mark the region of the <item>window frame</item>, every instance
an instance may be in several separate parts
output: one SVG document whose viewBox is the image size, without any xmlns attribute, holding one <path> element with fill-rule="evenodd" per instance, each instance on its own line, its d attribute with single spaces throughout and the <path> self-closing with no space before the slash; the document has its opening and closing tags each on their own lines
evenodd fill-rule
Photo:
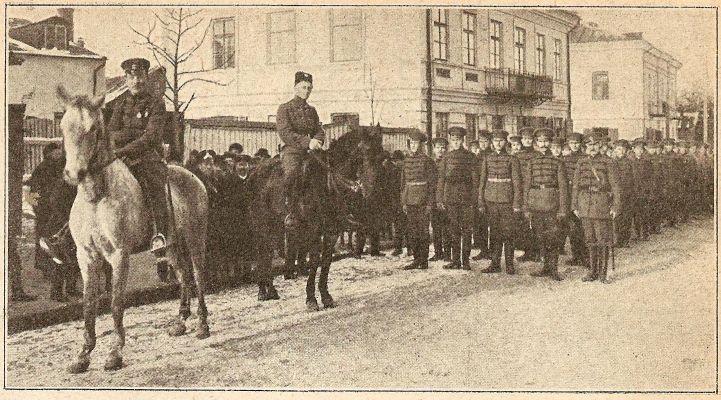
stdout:
<svg viewBox="0 0 721 400">
<path fill-rule="evenodd" d="M 47 24 L 43 26 L 43 30 L 44 48 L 51 49 L 53 48 L 59 50 L 67 50 L 68 46 L 67 27 L 61 24 Z M 52 41 L 53 47 L 48 46 L 49 31 L 52 31 Z M 59 31 L 61 27 L 63 33 L 62 40 L 60 42 L 61 46 L 58 46 Z"/>
<path fill-rule="evenodd" d="M 273 65 L 294 64 L 297 60 L 297 14 L 295 10 L 284 10 L 280 11 L 274 11 L 266 13 L 266 33 L 267 37 L 266 58 L 266 64 Z M 287 33 L 292 31 L 293 45 L 292 57 L 288 60 L 274 61 L 273 54 L 272 40 L 274 34 L 280 34 Z M 292 21 L 290 29 L 284 30 L 273 31 L 272 24 L 272 16 L 277 14 L 292 14 Z"/>
<path fill-rule="evenodd" d="M 436 134 L 442 133 L 447 134 L 449 126 L 450 118 L 450 112 L 435 112 L 436 124 L 435 129 L 436 127 Z M 443 124 L 440 123 L 443 122 Z"/>
<path fill-rule="evenodd" d="M 503 69 L 503 22 L 491 19 L 489 25 L 489 67 L 495 69 Z M 497 37 L 493 35 L 497 33 Z"/>
<path fill-rule="evenodd" d="M 516 26 L 514 29 L 514 71 L 518 73 L 525 74 L 527 70 L 527 54 L 526 50 L 527 44 L 527 33 L 525 29 L 521 27 Z"/>
<path fill-rule="evenodd" d="M 236 26 L 235 17 L 229 17 L 215 18 L 210 20 L 211 28 L 211 53 L 213 65 L 213 69 L 232 69 L 236 67 L 235 57 L 236 59 L 235 42 L 236 38 L 235 29 Z M 213 43 L 216 41 L 216 37 L 219 37 L 222 44 L 222 50 L 220 53 L 216 53 Z M 222 34 L 216 35 L 215 26 L 217 22 L 222 22 L 223 30 Z M 223 65 L 219 66 L 216 63 L 216 58 L 218 54 L 222 54 Z M 228 50 L 227 43 L 232 44 L 232 58 L 228 57 Z M 228 21 L 232 22 L 233 27 L 232 32 L 226 31 Z M 229 38 L 231 40 L 225 40 Z"/>
<path fill-rule="evenodd" d="M 538 75 L 545 76 L 547 71 L 546 54 L 546 35 L 541 33 L 536 33 L 536 72 Z"/>
<path fill-rule="evenodd" d="M 434 14 L 433 23 L 433 57 L 434 61 L 449 61 L 449 33 L 448 29 L 449 23 L 448 21 L 449 17 L 449 13 L 448 9 L 436 9 Z"/>
<path fill-rule="evenodd" d="M 610 95 L 609 84 L 609 80 L 608 71 L 594 71 L 592 74 L 592 100 L 598 100 L 600 101 L 605 100 L 609 100 Z M 597 91 L 596 89 L 597 85 L 604 83 L 601 81 L 597 82 L 597 78 L 598 79 L 605 76 L 605 87 L 605 91 L 602 90 L 600 95 L 597 95 Z"/>
<path fill-rule="evenodd" d="M 554 38 L 554 79 L 558 81 L 562 81 L 562 40 L 560 39 Z"/>
<path fill-rule="evenodd" d="M 473 66 L 477 66 L 477 14 L 467 11 L 462 11 L 462 45 L 464 61 L 463 61 L 464 65 Z M 470 20 L 472 23 L 468 24 Z"/>
<path fill-rule="evenodd" d="M 346 24 L 336 25 L 334 11 L 332 8 L 329 13 L 330 49 L 330 62 L 339 62 L 358 61 L 363 60 L 365 43 L 365 28 L 364 19 L 365 21 L 363 10 L 356 10 L 359 14 L 358 24 Z M 360 45 L 357 58 L 339 59 L 336 58 L 335 50 L 336 50 L 335 44 L 336 40 L 334 40 L 335 29 L 341 27 L 351 27 L 356 25 L 358 28 L 358 38 Z"/>
</svg>

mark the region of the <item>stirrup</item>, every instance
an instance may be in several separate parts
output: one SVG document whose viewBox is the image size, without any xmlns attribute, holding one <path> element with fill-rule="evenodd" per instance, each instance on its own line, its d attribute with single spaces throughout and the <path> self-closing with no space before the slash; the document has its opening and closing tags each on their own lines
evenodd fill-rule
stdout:
<svg viewBox="0 0 721 400">
<path fill-rule="evenodd" d="M 164 252 L 167 247 L 167 242 L 165 237 L 162 233 L 158 233 L 151 239 L 151 252 L 157 256 L 164 256 Z"/>
</svg>

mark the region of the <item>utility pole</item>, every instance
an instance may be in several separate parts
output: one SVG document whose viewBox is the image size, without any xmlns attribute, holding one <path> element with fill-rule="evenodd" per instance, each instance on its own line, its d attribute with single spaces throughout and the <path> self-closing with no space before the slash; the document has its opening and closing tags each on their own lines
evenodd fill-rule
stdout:
<svg viewBox="0 0 721 400">
<path fill-rule="evenodd" d="M 431 25 L 432 19 L 431 9 L 429 7 L 426 11 L 426 131 L 427 145 L 430 154 L 431 147 L 433 123 L 432 96 L 432 86 L 433 82 L 432 65 L 433 58 L 432 57 Z"/>
</svg>

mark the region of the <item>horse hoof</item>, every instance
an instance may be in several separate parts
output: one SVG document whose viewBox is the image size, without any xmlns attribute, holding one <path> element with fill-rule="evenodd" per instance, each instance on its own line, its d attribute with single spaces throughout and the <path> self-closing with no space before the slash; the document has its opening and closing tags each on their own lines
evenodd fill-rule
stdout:
<svg viewBox="0 0 721 400">
<path fill-rule="evenodd" d="M 175 325 L 170 328 L 169 327 L 168 333 L 170 336 L 175 337 L 184 335 L 186 332 L 186 328 L 185 324 L 181 323 L 176 323 Z"/>
<path fill-rule="evenodd" d="M 123 366 L 123 362 L 122 357 L 114 355 L 112 355 L 106 362 L 104 365 L 104 369 L 107 371 L 113 371 L 121 369 Z"/>
<path fill-rule="evenodd" d="M 307 299 L 306 302 L 307 311 L 312 312 L 316 312 L 320 310 L 319 306 L 315 298 L 311 298 L 313 299 Z"/>
<path fill-rule="evenodd" d="M 90 360 L 78 360 L 72 364 L 68 367 L 67 371 L 72 374 L 76 374 L 83 373 L 87 371 L 90 364 Z"/>
<path fill-rule="evenodd" d="M 329 295 L 323 296 L 321 298 L 322 303 L 324 307 L 325 308 L 332 308 L 336 307 L 336 305 L 332 297 L 328 294 Z"/>
<path fill-rule="evenodd" d="M 273 285 L 269 285 L 267 288 L 267 294 L 268 300 L 278 300 L 281 298 L 280 297 L 277 291 Z"/>
<path fill-rule="evenodd" d="M 269 300 L 268 294 L 265 286 L 259 286 L 258 297 L 258 301 L 265 301 Z"/>
<path fill-rule="evenodd" d="M 209 326 L 206 324 L 201 324 L 198 329 L 198 333 L 196 334 L 196 338 L 201 339 L 201 340 L 210 337 Z"/>
</svg>

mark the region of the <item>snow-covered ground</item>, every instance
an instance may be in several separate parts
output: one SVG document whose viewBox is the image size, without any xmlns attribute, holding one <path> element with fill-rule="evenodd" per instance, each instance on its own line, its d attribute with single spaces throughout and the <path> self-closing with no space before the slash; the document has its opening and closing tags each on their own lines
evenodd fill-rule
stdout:
<svg viewBox="0 0 721 400">
<path fill-rule="evenodd" d="M 107 387 L 429 388 L 494 390 L 645 390 L 714 391 L 716 374 L 716 258 L 713 221 L 704 219 L 667 231 L 629 249 L 618 249 L 613 284 L 581 283 L 582 267 L 560 267 L 567 279 L 560 283 L 527 275 L 539 265 L 523 262 L 518 276 L 480 274 L 489 261 L 472 263 L 472 272 L 443 270 L 438 262 L 425 271 L 400 271 L 408 258 L 386 257 L 341 260 L 331 267 L 330 287 L 339 307 L 314 313 L 304 311 L 305 281 L 276 279 L 282 301 L 258 303 L 255 287 L 245 287 L 209 296 L 211 338 L 202 341 L 194 338 L 195 318 L 191 317 L 189 335 L 171 339 L 164 330 L 177 312 L 178 303 L 164 302 L 126 310 L 127 343 L 124 352 L 126 368 L 108 374 L 101 368 L 114 340 L 110 315 L 99 316 L 96 329 L 99 337 L 90 371 L 77 377 L 64 372 L 83 342 L 82 322 L 72 322 L 7 337 L 7 386 L 12 387 Z"/>
</svg>

